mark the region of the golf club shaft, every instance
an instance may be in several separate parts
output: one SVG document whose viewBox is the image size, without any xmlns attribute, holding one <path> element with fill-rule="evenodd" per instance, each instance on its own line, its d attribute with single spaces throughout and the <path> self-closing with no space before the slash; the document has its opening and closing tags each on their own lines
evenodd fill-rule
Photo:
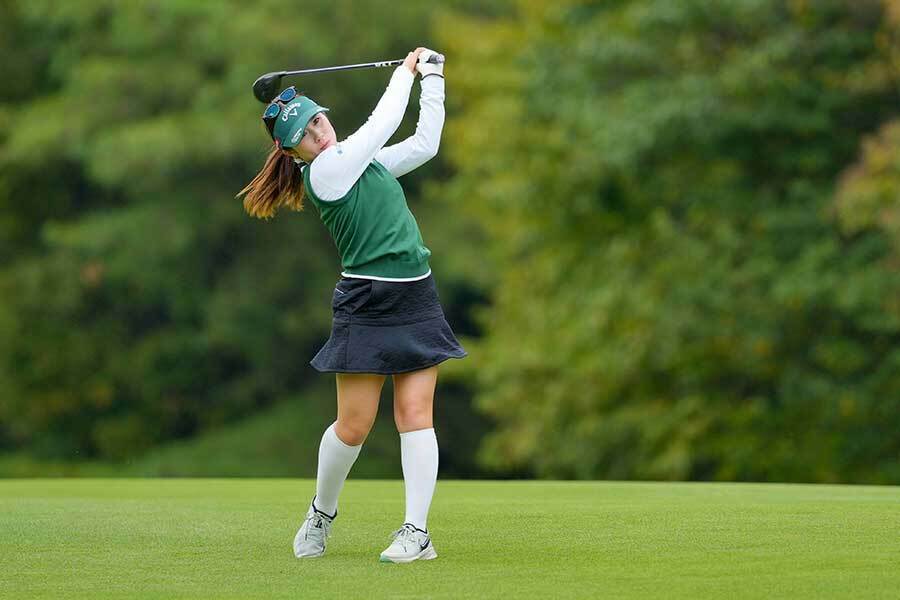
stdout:
<svg viewBox="0 0 900 600">
<path fill-rule="evenodd" d="M 374 68 L 394 66 L 402 64 L 403 60 L 392 60 L 390 61 L 385 61 L 338 66 L 289 71 L 282 72 L 282 76 L 287 76 L 314 73 L 365 68 Z"/>
<path fill-rule="evenodd" d="M 398 60 L 381 61 L 348 65 L 318 68 L 282 72 L 281 76 L 288 76 L 313 73 L 364 68 L 375 68 L 397 66 L 403 63 L 405 59 L 396 59 Z M 436 54 L 431 56 L 427 62 L 434 63 L 442 63 L 444 59 L 443 55 Z"/>
</svg>

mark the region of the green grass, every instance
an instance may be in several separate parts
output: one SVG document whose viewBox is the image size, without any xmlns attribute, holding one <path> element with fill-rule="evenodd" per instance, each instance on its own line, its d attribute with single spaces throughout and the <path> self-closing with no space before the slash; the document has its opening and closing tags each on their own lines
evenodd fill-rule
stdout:
<svg viewBox="0 0 900 600">
<path fill-rule="evenodd" d="M 310 480 L 223 479 L 0 480 L 0 596 L 8 598 L 583 598 L 831 598 L 896 598 L 900 589 L 900 488 L 804 485 L 439 481 L 429 522 L 439 559 L 404 565 L 378 563 L 378 556 L 404 515 L 402 481 L 349 480 L 325 558 L 295 560 L 290 545 L 315 484 Z"/>
</svg>

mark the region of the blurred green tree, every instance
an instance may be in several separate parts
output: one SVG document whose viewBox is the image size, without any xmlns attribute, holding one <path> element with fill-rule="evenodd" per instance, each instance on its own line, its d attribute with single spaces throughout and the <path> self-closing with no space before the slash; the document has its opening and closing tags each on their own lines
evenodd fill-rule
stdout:
<svg viewBox="0 0 900 600">
<path fill-rule="evenodd" d="M 492 304 L 479 313 L 486 335 L 471 346 L 464 373 L 478 383 L 477 404 L 499 423 L 480 453 L 484 466 L 548 477 L 900 482 L 900 272 L 897 268 L 897 131 L 889 125 L 859 158 L 861 141 L 898 115 L 897 45 L 881 2 L 742 0 L 543 2 L 522 0 L 512 18 L 449 15 L 441 22 L 442 43 L 457 60 L 448 66 L 460 107 L 448 128 L 454 177 L 445 201 L 463 211 L 488 244 Z"/>
</svg>

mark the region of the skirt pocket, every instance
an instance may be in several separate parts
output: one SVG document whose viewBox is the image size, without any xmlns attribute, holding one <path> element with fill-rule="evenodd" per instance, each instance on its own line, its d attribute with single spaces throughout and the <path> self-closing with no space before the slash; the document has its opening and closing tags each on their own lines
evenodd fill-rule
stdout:
<svg viewBox="0 0 900 600">
<path fill-rule="evenodd" d="M 346 278 L 339 281 L 335 287 L 333 295 L 332 304 L 333 312 L 336 319 L 342 317 L 347 318 L 361 309 L 371 300 L 374 289 L 373 286 L 373 280 L 365 279 L 356 279 Z"/>
</svg>

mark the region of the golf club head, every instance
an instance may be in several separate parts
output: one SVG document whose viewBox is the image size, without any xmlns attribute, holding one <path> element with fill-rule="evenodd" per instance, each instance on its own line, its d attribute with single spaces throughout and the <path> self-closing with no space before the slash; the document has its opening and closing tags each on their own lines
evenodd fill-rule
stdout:
<svg viewBox="0 0 900 600">
<path fill-rule="evenodd" d="M 277 95 L 280 90 L 282 78 L 286 72 L 282 71 L 280 72 L 270 72 L 259 77 L 252 86 L 254 95 L 261 103 L 268 103 Z"/>
</svg>

